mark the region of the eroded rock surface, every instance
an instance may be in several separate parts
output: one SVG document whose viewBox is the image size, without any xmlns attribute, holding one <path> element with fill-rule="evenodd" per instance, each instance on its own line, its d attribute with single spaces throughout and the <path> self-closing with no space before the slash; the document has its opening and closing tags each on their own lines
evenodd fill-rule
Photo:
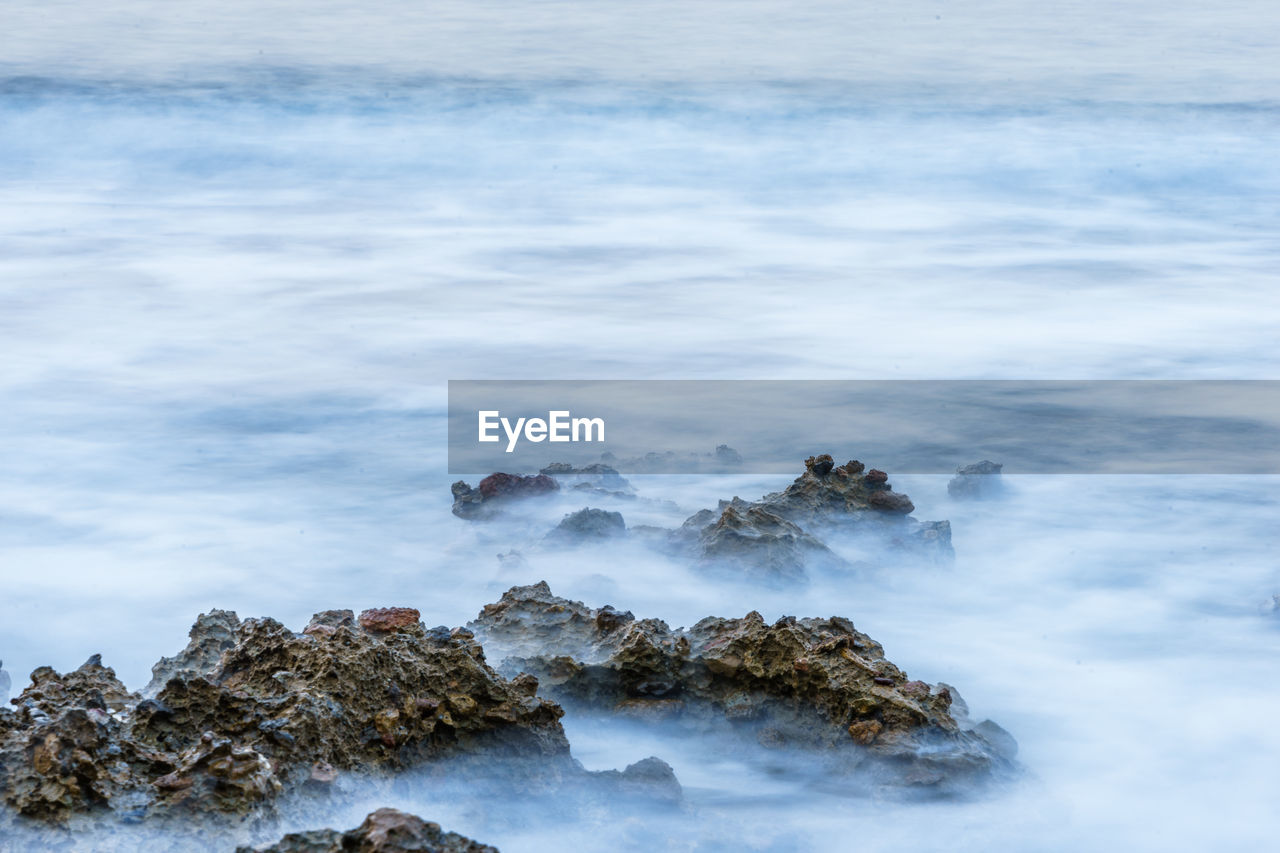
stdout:
<svg viewBox="0 0 1280 853">
<path fill-rule="evenodd" d="M 176 656 L 163 658 L 152 667 L 152 680 L 143 691 L 144 696 L 154 696 L 173 676 L 203 673 L 212 670 L 224 652 L 235 645 L 236 631 L 240 623 L 236 613 L 213 608 L 209 613 L 200 615 L 190 631 L 188 646 Z"/>
<path fill-rule="evenodd" d="M 957 720 L 951 713 L 952 696 L 949 688 L 913 680 L 886 658 L 882 647 L 843 618 L 813 619 L 782 618 L 770 626 L 754 611 L 739 619 L 707 618 L 690 628 L 673 630 L 660 620 L 638 618 L 610 607 L 594 608 L 554 596 L 545 582 L 508 590 L 497 603 L 486 606 L 470 626 L 496 656 L 504 656 L 502 671 L 530 673 L 538 678 L 542 692 L 567 705 L 678 724 L 696 731 L 730 731 L 753 738 L 763 746 L 805 748 L 855 785 L 919 789 L 942 793 L 961 792 L 1013 769 L 1006 734 L 992 723 L 985 731 Z"/>
<path fill-rule="evenodd" d="M 384 808 L 371 813 L 358 828 L 343 832 L 327 829 L 288 834 L 277 843 L 263 847 L 237 847 L 237 853 L 498 853 L 497 849 L 452 832 L 445 832 L 439 825 L 394 809 Z"/>
<path fill-rule="evenodd" d="M 700 566 L 742 575 L 754 580 L 793 582 L 803 581 L 807 575 L 805 567 L 819 562 L 828 567 L 835 567 L 844 563 L 825 544 L 796 525 L 760 506 L 736 500 L 722 505 L 720 514 L 695 515 L 681 530 L 696 529 L 696 539 L 691 542 L 691 550 Z M 709 518 L 715 519 L 698 530 L 698 523 Z"/>
<path fill-rule="evenodd" d="M 103 813 L 141 817 L 198 812 L 227 814 L 264 813 L 279 793 L 306 785 L 329 785 L 344 772 L 375 774 L 442 759 L 483 761 L 488 754 L 527 763 L 531 780 L 583 774 L 569 753 L 557 705 L 536 696 L 536 680 L 527 676 L 509 682 L 486 665 L 482 649 L 467 629 L 425 629 L 408 607 L 363 612 L 357 621 L 348 610 L 320 613 L 300 635 L 271 619 L 240 620 L 220 610 L 199 619 L 186 650 L 155 669 L 172 674 L 152 699 L 131 693 L 96 656 L 75 671 L 61 675 L 47 666 L 34 671 L 31 683 L 14 702 L 15 710 L 0 712 L 0 788 L 6 804 L 25 817 L 57 823 L 78 814 Z M 215 661 L 209 649 L 226 642 L 226 629 L 233 629 L 229 645 Z"/>
</svg>

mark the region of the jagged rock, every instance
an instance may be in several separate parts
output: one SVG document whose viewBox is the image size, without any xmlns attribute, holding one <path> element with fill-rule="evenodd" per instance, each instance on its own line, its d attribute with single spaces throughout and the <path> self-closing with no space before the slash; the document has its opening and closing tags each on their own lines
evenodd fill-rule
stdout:
<svg viewBox="0 0 1280 853">
<path fill-rule="evenodd" d="M 458 517 L 473 520 L 487 519 L 496 516 L 505 502 L 557 492 L 559 487 L 555 479 L 544 474 L 527 476 L 498 472 L 485 477 L 474 490 L 464 481 L 456 481 L 451 488 L 454 499 L 452 513 Z"/>
<path fill-rule="evenodd" d="M 444 758 L 482 763 L 491 754 L 527 762 L 530 783 L 585 774 L 569 754 L 557 705 L 537 697 L 534 679 L 506 680 L 486 665 L 482 649 L 468 629 L 424 629 L 410 608 L 364 612 L 360 627 L 348 611 L 326 611 L 313 618 L 305 633 L 295 634 L 271 618 L 241 621 L 229 613 L 197 623 L 187 650 L 163 664 L 174 673 L 152 699 L 129 692 L 97 656 L 66 676 L 42 666 L 15 702 L 16 711 L 0 713 L 0 789 L 6 803 L 23 816 L 62 823 L 74 815 L 98 812 L 147 816 L 196 811 L 227 814 L 266 813 L 278 792 L 300 786 L 332 783 L 341 770 L 377 773 Z M 231 645 L 214 661 L 211 623 L 235 626 Z"/>
<path fill-rule="evenodd" d="M 351 628 L 357 624 L 353 610 L 347 609 L 321 611 L 314 615 L 304 629 L 302 633 L 323 636 L 333 635 L 338 628 L 345 627 Z"/>
<path fill-rule="evenodd" d="M 885 472 L 874 469 L 866 472 L 863 463 L 853 460 L 838 468 L 829 454 L 822 454 L 805 460 L 806 471 L 783 491 L 766 495 L 757 502 L 772 512 L 807 529 L 815 529 L 824 525 L 841 525 L 868 519 L 876 519 L 883 513 L 907 515 L 915 509 L 906 495 L 893 492 Z M 894 499 L 879 498 L 873 501 L 873 496 L 894 494 Z"/>
<path fill-rule="evenodd" d="M 770 626 L 755 612 L 737 620 L 710 617 L 687 629 L 673 630 L 663 622 L 606 607 L 596 609 L 554 596 L 544 583 L 510 589 L 499 602 L 486 606 L 470 626 L 495 655 L 506 656 L 499 669 L 535 675 L 544 693 L 568 705 L 622 713 L 640 719 L 658 719 L 700 731 L 735 731 L 767 745 L 806 748 L 856 784 L 930 789 L 936 792 L 960 791 L 1012 769 L 1007 746 L 976 728 L 966 729 L 950 714 L 951 694 L 945 686 L 914 681 L 885 658 L 882 647 L 843 618 L 809 619 L 782 618 Z"/>
<path fill-rule="evenodd" d="M 566 515 L 547 537 L 548 541 L 555 543 L 573 544 L 591 541 L 604 541 L 624 537 L 628 531 L 621 513 L 599 509 L 585 508 L 576 512 Z"/>
<path fill-rule="evenodd" d="M 137 802 L 149 780 L 145 773 L 139 776 L 138 768 L 157 768 L 156 777 L 172 768 L 164 759 L 129 741 L 126 727 L 117 713 L 141 699 L 127 690 L 110 668 L 104 667 L 96 654 L 78 669 L 63 676 L 47 666 L 32 672 L 32 684 L 13 701 L 17 708 L 0 730 L 0 788 L 6 804 L 25 817 L 59 823 L 75 812 L 98 810 L 116 800 Z"/>
<path fill-rule="evenodd" d="M 319 760 L 339 769 L 400 768 L 459 750 L 505 749 L 514 755 L 567 760 L 568 746 L 559 723 L 560 709 L 505 681 L 485 664 L 483 652 L 467 630 L 424 629 L 407 607 L 362 613 L 361 626 L 338 625 L 331 634 L 295 634 L 273 619 L 247 619 L 237 632 L 237 642 L 210 674 L 171 680 L 157 697 L 165 712 L 138 713 L 133 732 L 140 740 L 171 751 L 190 748 L 206 730 L 253 748 L 291 770 L 286 781 L 296 781 Z"/>
<path fill-rule="evenodd" d="M 444 832 L 439 825 L 394 809 L 384 808 L 371 813 L 358 828 L 344 832 L 329 829 L 287 834 L 278 842 L 269 846 L 256 848 L 244 847 L 237 848 L 237 853 L 498 853 L 497 849 L 451 832 Z"/>
<path fill-rule="evenodd" d="M 1002 464 L 984 460 L 980 462 L 959 467 L 955 476 L 948 482 L 948 492 L 954 499 L 977 499 L 993 497 L 1003 492 Z"/>
<path fill-rule="evenodd" d="M 635 496 L 635 488 L 611 466 L 601 463 L 595 463 L 581 467 L 575 467 L 568 463 L 554 463 L 540 470 L 540 474 L 552 477 L 564 488 L 619 497 L 630 498 Z"/>
<path fill-rule="evenodd" d="M 829 453 L 805 459 L 805 472 L 784 490 L 751 502 L 737 498 L 720 504 L 718 511 L 700 510 L 669 535 L 668 546 L 704 564 L 713 563 L 738 570 L 753 578 L 785 582 L 801 580 L 806 576 L 805 567 L 816 560 L 835 567 L 848 567 L 817 536 L 828 530 L 875 535 L 894 549 L 941 560 L 953 556 L 949 522 L 921 522 L 909 516 L 915 507 L 906 495 L 892 490 L 886 474 L 854 460 L 837 467 Z"/>
<path fill-rule="evenodd" d="M 163 658 L 152 667 L 152 680 L 142 692 L 144 696 L 154 696 L 170 678 L 179 675 L 191 675 L 209 671 L 216 665 L 223 652 L 235 644 L 235 632 L 239 625 L 239 620 L 235 613 L 223 610 L 215 609 L 205 614 L 200 614 L 190 630 L 188 646 L 176 656 Z"/>
<path fill-rule="evenodd" d="M 703 568 L 721 568 L 756 580 L 775 581 L 803 581 L 806 576 L 806 565 L 818 559 L 831 567 L 843 563 L 826 545 L 797 526 L 758 506 L 739 501 L 723 505 L 720 516 L 700 530 L 692 551 Z M 685 523 L 686 527 L 706 519 L 708 515 L 698 514 Z"/>
</svg>

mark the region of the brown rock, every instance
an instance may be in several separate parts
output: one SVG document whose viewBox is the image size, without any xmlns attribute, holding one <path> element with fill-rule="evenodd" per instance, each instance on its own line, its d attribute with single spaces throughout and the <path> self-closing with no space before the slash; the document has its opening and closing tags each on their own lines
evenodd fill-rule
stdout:
<svg viewBox="0 0 1280 853">
<path fill-rule="evenodd" d="M 478 486 L 479 491 L 485 499 L 527 497 L 558 491 L 558 485 L 554 479 L 544 474 L 525 476 L 502 473 L 494 473 L 481 480 Z"/>
<path fill-rule="evenodd" d="M 867 747 L 872 744 L 883 729 L 883 725 L 878 720 L 864 720 L 852 724 L 848 727 L 848 731 L 854 742 Z"/>
<path fill-rule="evenodd" d="M 511 589 L 469 625 L 491 653 L 506 658 L 501 668 L 537 675 L 541 692 L 564 704 L 648 719 L 663 719 L 693 730 L 752 733 L 768 731 L 767 741 L 818 751 L 838 767 L 873 784 L 910 785 L 929 776 L 942 789 L 980 782 L 1012 769 L 1007 748 L 998 749 L 980 733 L 964 729 L 948 712 L 949 705 L 922 682 L 912 681 L 886 658 L 881 646 L 844 619 L 780 619 L 771 626 L 755 611 L 740 619 L 707 618 L 688 629 L 673 630 L 660 620 L 610 617 L 601 624 L 600 611 L 553 595 L 545 582 Z"/>
<path fill-rule="evenodd" d="M 417 609 L 402 607 L 388 607 L 390 608 L 369 609 L 362 612 L 359 616 L 359 626 L 366 630 L 374 632 L 385 633 L 404 630 L 418 626 L 420 618 L 420 613 Z"/>
</svg>

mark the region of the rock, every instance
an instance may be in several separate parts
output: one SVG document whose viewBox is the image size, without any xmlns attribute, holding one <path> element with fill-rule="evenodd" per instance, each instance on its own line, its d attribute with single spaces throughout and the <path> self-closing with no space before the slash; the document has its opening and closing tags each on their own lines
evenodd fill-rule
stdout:
<svg viewBox="0 0 1280 853">
<path fill-rule="evenodd" d="M 626 767 L 623 771 L 604 771 L 596 774 L 596 783 L 613 787 L 617 792 L 630 797 L 635 797 L 666 805 L 675 805 L 683 800 L 683 790 L 671 766 L 657 757 L 649 757 Z"/>
<path fill-rule="evenodd" d="M 552 478 L 542 474 L 530 476 L 516 475 L 498 472 L 490 475 L 479 482 L 478 489 L 482 496 L 487 500 L 502 498 L 521 498 L 545 494 L 559 490 L 558 486 Z"/>
<path fill-rule="evenodd" d="M 234 612 L 215 609 L 208 613 L 199 615 L 189 634 L 189 642 L 186 648 L 176 656 L 163 658 L 152 667 L 152 680 L 142 692 L 144 696 L 154 696 L 170 678 L 179 675 L 194 675 L 209 672 L 216 666 L 223 652 L 235 645 L 235 633 L 240 621 Z"/>
<path fill-rule="evenodd" d="M 256 848 L 244 847 L 237 848 L 237 853 L 498 853 L 497 849 L 451 832 L 444 832 L 438 824 L 427 822 L 415 816 L 389 808 L 382 808 L 370 814 L 358 828 L 343 833 L 329 829 L 287 834 L 278 842 L 269 846 Z"/>
<path fill-rule="evenodd" d="M 320 636 L 329 636 L 336 632 L 338 628 L 346 627 L 350 628 L 356 625 L 355 615 L 352 610 L 346 609 L 340 610 L 327 610 L 313 615 L 310 621 L 303 631 L 304 634 Z"/>
<path fill-rule="evenodd" d="M 573 544 L 591 541 L 603 541 L 625 537 L 627 530 L 621 513 L 591 508 L 585 508 L 576 512 L 566 515 L 547 537 L 547 540 L 554 543 Z"/>
<path fill-rule="evenodd" d="M 758 506 L 736 500 L 723 506 L 719 517 L 701 529 L 692 550 L 699 564 L 705 568 L 718 568 L 756 580 L 790 582 L 803 581 L 806 577 L 806 565 L 817 559 L 832 567 L 843 562 L 826 545 L 797 526 Z M 700 513 L 685 522 L 686 526 L 709 517 Z"/>
<path fill-rule="evenodd" d="M 0 661 L 0 706 L 4 706 L 8 704 L 11 688 L 11 677 L 9 673 L 3 669 L 3 661 Z"/>
<path fill-rule="evenodd" d="M 360 627 L 368 631 L 384 633 L 407 630 L 419 626 L 420 613 L 417 609 L 402 607 L 392 607 L 386 608 L 365 610 L 360 614 L 358 622 Z"/>
<path fill-rule="evenodd" d="M 225 813 L 245 812 L 273 798 L 283 787 L 267 757 L 251 748 L 234 746 L 230 739 L 217 737 L 211 732 L 206 732 L 198 744 L 180 754 L 177 769 L 151 783 L 157 791 L 157 803 L 167 807 L 198 811 L 212 810 Z"/>
<path fill-rule="evenodd" d="M 784 490 L 766 495 L 751 504 L 796 525 L 811 536 L 820 537 L 829 532 L 854 533 L 875 536 L 900 551 L 937 560 L 950 559 L 953 555 L 949 522 L 921 522 L 909 516 L 915 508 L 908 496 L 893 490 L 885 473 L 876 469 L 867 470 L 862 462 L 853 460 L 837 467 L 829 454 L 806 458 L 804 472 Z"/>
<path fill-rule="evenodd" d="M 871 519 L 878 520 L 883 513 L 907 514 L 915 509 L 907 496 L 892 492 L 886 473 L 873 468 L 863 476 L 864 465 L 856 460 L 836 468 L 830 455 L 824 454 L 805 460 L 806 471 L 783 491 L 764 496 L 758 503 L 777 515 L 811 531 L 825 525 L 845 525 Z M 895 499 L 879 498 L 873 501 L 873 495 L 895 494 Z"/>
<path fill-rule="evenodd" d="M 639 539 L 696 561 L 702 567 L 715 567 L 759 581 L 788 583 L 806 580 L 808 567 L 817 566 L 846 570 L 855 567 L 832 552 L 816 533 L 824 531 L 872 535 L 895 551 L 942 561 L 953 556 L 949 521 L 922 522 L 910 517 L 915 507 L 906 495 L 892 490 L 885 472 L 874 469 L 865 473 L 864 463 L 854 460 L 837 467 L 829 453 L 806 458 L 804 473 L 783 491 L 766 495 L 756 502 L 736 498 L 721 502 L 718 510 L 700 510 L 662 540 L 649 529 L 635 529 Z"/>
<path fill-rule="evenodd" d="M 270 618 L 239 621 L 234 614 L 205 615 L 192 630 L 189 648 L 156 668 L 174 672 L 154 697 L 146 699 L 127 690 L 97 656 L 64 676 L 45 666 L 32 673 L 32 683 L 15 701 L 15 711 L 0 712 L 0 797 L 22 816 L 62 824 L 75 815 L 114 813 L 153 820 L 176 814 L 267 815 L 279 794 L 305 786 L 330 785 L 342 771 L 387 772 L 442 759 L 485 766 L 499 754 L 527 775 L 513 784 L 539 785 L 589 776 L 570 756 L 557 705 L 535 696 L 528 679 L 507 681 L 486 665 L 483 651 L 469 629 L 423 629 L 415 609 L 392 608 L 362 613 L 359 625 L 348 610 L 317 613 L 304 633 L 296 634 Z M 228 638 L 211 639 L 226 626 L 235 626 L 229 645 L 208 669 L 211 653 Z"/>
<path fill-rule="evenodd" d="M 1002 464 L 984 460 L 980 462 L 959 467 L 955 476 L 948 482 L 948 492 L 951 497 L 958 499 L 981 499 L 997 496 L 1003 491 Z"/>
<path fill-rule="evenodd" d="M 487 519 L 496 516 L 505 502 L 548 494 L 558 491 L 559 487 L 555 479 L 544 474 L 525 476 L 499 472 L 489 475 L 480 481 L 474 490 L 464 481 L 456 481 L 451 488 L 454 499 L 452 511 L 456 516 L 471 520 Z"/>
<path fill-rule="evenodd" d="M 115 713 L 139 701 L 95 655 L 78 669 L 63 676 L 46 666 L 32 672 L 32 684 L 14 700 L 18 712 L 0 728 L 0 790 L 7 805 L 26 817 L 59 823 L 74 812 L 96 810 L 143 788 L 149 779 L 135 775 L 135 767 L 152 765 L 167 773 L 169 765 L 128 740 L 126 727 Z"/>
<path fill-rule="evenodd" d="M 784 617 L 770 626 L 754 611 L 741 619 L 705 618 L 689 629 L 672 630 L 664 622 L 557 598 L 545 582 L 509 590 L 497 603 L 486 606 L 470 626 L 492 654 L 503 657 L 502 672 L 526 672 L 538 678 L 541 692 L 568 706 L 626 714 L 637 719 L 658 719 L 697 732 L 725 732 L 756 742 L 807 750 L 854 786 L 924 789 L 937 793 L 956 793 L 1014 770 L 1006 744 L 977 728 L 966 731 L 950 713 L 951 693 L 911 679 L 885 657 L 882 647 L 843 618 L 815 619 Z M 645 714 L 644 707 L 659 706 L 660 713 Z"/>
</svg>

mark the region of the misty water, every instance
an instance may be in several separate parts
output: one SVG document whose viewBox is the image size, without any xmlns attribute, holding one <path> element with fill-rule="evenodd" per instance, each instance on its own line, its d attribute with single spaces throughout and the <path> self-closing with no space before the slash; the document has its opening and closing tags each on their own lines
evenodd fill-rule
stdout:
<svg viewBox="0 0 1280 853">
<path fill-rule="evenodd" d="M 1274 9 L 1267 3 L 1083 2 L 1058 11 L 1005 2 L 858 4 L 438 4 L 134 3 L 5 3 L 0 20 L 0 652 L 17 692 L 39 664 L 67 671 L 97 652 L 136 690 L 158 658 L 181 648 L 194 616 L 215 606 L 300 627 L 318 609 L 417 606 L 427 624 L 462 625 L 509 586 L 546 579 L 557 594 L 688 625 L 707 615 L 847 615 L 914 678 L 956 685 L 976 719 L 993 718 L 1017 738 L 1026 774 L 1010 787 L 965 802 L 913 803 L 846 797 L 807 774 L 803 756 L 765 766 L 720 748 L 571 714 L 563 720 L 576 756 L 590 769 L 619 768 L 651 754 L 669 761 L 686 790 L 685 812 L 516 818 L 521 804 L 424 782 L 344 806 L 332 825 L 352 827 L 373 807 L 393 804 L 502 849 L 1082 850 L 1263 849 L 1278 836 L 1280 623 L 1266 608 L 1280 586 L 1277 478 L 1190 470 L 1179 476 L 1012 476 L 1001 501 L 953 502 L 943 476 L 893 476 L 922 518 L 952 521 L 956 563 L 815 578 L 805 589 L 761 588 L 708 576 L 636 546 L 558 551 L 526 547 L 572 506 L 552 502 L 499 527 L 452 517 L 445 443 L 445 380 L 494 378 L 1015 379 L 1275 378 L 1277 365 L 1280 76 Z M 674 525 L 720 498 L 753 498 L 786 485 L 788 477 L 632 476 L 642 500 L 616 505 L 630 523 Z M 795 447 L 796 464 L 814 452 L 861 459 L 854 434 L 843 447 Z M 527 572 L 497 562 L 511 547 L 526 550 Z"/>
</svg>

